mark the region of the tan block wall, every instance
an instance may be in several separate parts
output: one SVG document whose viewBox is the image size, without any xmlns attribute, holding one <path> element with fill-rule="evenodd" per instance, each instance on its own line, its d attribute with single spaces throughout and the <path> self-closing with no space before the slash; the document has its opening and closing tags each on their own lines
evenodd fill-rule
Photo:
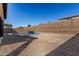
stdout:
<svg viewBox="0 0 79 59">
<path fill-rule="evenodd" d="M 73 20 L 72 23 L 73 21 L 73 26 L 79 26 L 79 17 L 78 18 L 74 18 L 71 20 Z"/>
<path fill-rule="evenodd" d="M 70 27 L 71 25 L 71 20 L 63 20 L 63 26 L 65 26 L 68 27 L 66 26 Z"/>
<path fill-rule="evenodd" d="M 54 29 L 62 29 L 62 27 L 57 25 L 54 23 L 46 23 L 48 24 L 44 24 L 36 26 L 29 27 L 19 28 L 18 28 L 14 30 L 18 32 L 22 32 L 33 31 L 39 31 L 43 32 L 48 31 L 52 31 Z"/>
<path fill-rule="evenodd" d="M 71 20 L 69 19 L 70 20 L 66 20 L 62 19 L 64 20 L 59 20 L 58 23 L 60 26 L 69 26 L 70 28 L 71 24 Z"/>
<path fill-rule="evenodd" d="M 72 27 L 75 29 L 79 29 L 79 17 L 75 17 L 71 19 L 72 21 Z"/>
<path fill-rule="evenodd" d="M 59 26 L 62 26 L 63 22 L 63 20 L 58 20 L 57 23 Z"/>
<path fill-rule="evenodd" d="M 74 18 L 74 17 L 71 19 L 67 19 L 69 20 L 63 19 L 64 20 L 59 20 L 56 22 L 52 23 L 48 23 L 35 26 L 30 27 L 28 28 L 29 27 L 24 27 L 24 29 L 17 29 L 17 31 L 22 32 L 31 31 L 35 31 L 48 32 L 52 32 L 54 28 L 55 29 L 79 29 L 79 17 Z"/>
</svg>

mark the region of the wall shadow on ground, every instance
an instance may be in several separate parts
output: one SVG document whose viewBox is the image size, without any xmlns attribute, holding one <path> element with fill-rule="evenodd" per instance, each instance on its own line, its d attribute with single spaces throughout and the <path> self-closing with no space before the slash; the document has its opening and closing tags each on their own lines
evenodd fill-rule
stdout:
<svg viewBox="0 0 79 59">
<path fill-rule="evenodd" d="M 14 50 L 5 56 L 16 56 L 22 52 L 25 48 L 27 48 L 28 45 L 35 39 L 37 38 L 34 37 L 28 37 L 28 39 L 29 40 L 25 41 L 25 43 L 18 47 Z M 27 53 L 27 52 L 26 51 L 26 53 Z"/>
<path fill-rule="evenodd" d="M 15 43 L 20 42 L 27 41 L 29 39 L 27 38 L 32 38 L 32 37 L 25 35 L 27 36 L 23 36 L 17 35 L 18 33 L 13 29 L 5 29 L 4 33 L 6 33 L 6 35 L 5 34 L 2 40 L 1 47 L 3 45 Z M 13 35 L 8 35 L 7 33 L 13 33 Z M 36 39 L 35 37 L 34 39 Z"/>
<path fill-rule="evenodd" d="M 1 46 L 4 45 L 15 43 L 26 41 L 29 39 L 27 38 L 32 38 L 28 36 L 24 36 L 14 35 L 7 35 L 3 37 L 2 41 Z M 35 37 L 35 39 L 36 39 L 36 38 Z"/>
<path fill-rule="evenodd" d="M 47 54 L 46 56 L 79 56 L 79 33 L 77 34 L 71 38 L 63 44 L 58 47 L 54 50 Z"/>
</svg>

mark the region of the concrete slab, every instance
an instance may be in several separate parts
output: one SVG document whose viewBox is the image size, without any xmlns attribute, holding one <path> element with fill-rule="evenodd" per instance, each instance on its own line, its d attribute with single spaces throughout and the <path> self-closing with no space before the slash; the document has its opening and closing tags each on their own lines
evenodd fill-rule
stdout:
<svg viewBox="0 0 79 59">
<path fill-rule="evenodd" d="M 77 33 L 71 34 L 67 34 L 53 33 L 41 33 L 37 36 L 38 38 L 38 39 L 33 41 L 33 42 L 18 55 L 22 56 L 20 55 L 27 56 L 43 56 L 55 49 L 62 44 L 68 40 L 70 40 L 68 39 L 72 37 Z"/>
</svg>

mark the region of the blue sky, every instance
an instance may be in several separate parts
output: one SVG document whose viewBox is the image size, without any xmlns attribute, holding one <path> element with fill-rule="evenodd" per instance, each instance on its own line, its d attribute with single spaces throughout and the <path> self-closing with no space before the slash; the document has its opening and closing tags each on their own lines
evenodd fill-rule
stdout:
<svg viewBox="0 0 79 59">
<path fill-rule="evenodd" d="M 7 20 L 6 18 L 5 23 L 9 23 L 13 25 L 14 29 L 16 27 L 23 26 L 27 26 L 28 24 L 35 25 L 42 23 L 51 22 L 57 21 L 58 19 L 70 16 L 79 15 L 79 4 L 75 3 L 9 3 L 8 5 L 7 16 Z"/>
</svg>

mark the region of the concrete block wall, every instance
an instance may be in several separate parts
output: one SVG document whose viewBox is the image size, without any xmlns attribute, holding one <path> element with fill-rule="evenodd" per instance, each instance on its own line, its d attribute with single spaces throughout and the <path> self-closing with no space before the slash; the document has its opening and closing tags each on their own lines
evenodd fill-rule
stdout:
<svg viewBox="0 0 79 59">
<path fill-rule="evenodd" d="M 24 32 L 29 31 L 43 31 L 41 32 L 48 31 L 48 32 L 51 31 L 51 33 L 53 29 L 79 29 L 79 17 L 73 17 L 71 18 L 58 20 L 57 22 L 53 22 L 39 25 L 35 26 L 27 27 L 22 28 L 24 29 L 17 29 L 17 31 L 22 32 L 26 31 Z"/>
<path fill-rule="evenodd" d="M 79 17 L 76 17 L 71 19 L 72 21 L 73 26 L 79 26 Z"/>
<path fill-rule="evenodd" d="M 73 18 L 65 19 L 58 20 L 58 23 L 59 25 L 64 27 L 65 28 L 70 28 L 77 29 L 78 28 L 79 30 L 79 17 L 71 17 Z"/>
<path fill-rule="evenodd" d="M 59 20 L 58 24 L 61 26 L 62 26 L 66 27 L 64 26 L 68 27 L 66 26 L 70 27 L 71 25 L 71 20 L 69 18 L 68 20 L 62 19 L 63 20 Z"/>
</svg>

